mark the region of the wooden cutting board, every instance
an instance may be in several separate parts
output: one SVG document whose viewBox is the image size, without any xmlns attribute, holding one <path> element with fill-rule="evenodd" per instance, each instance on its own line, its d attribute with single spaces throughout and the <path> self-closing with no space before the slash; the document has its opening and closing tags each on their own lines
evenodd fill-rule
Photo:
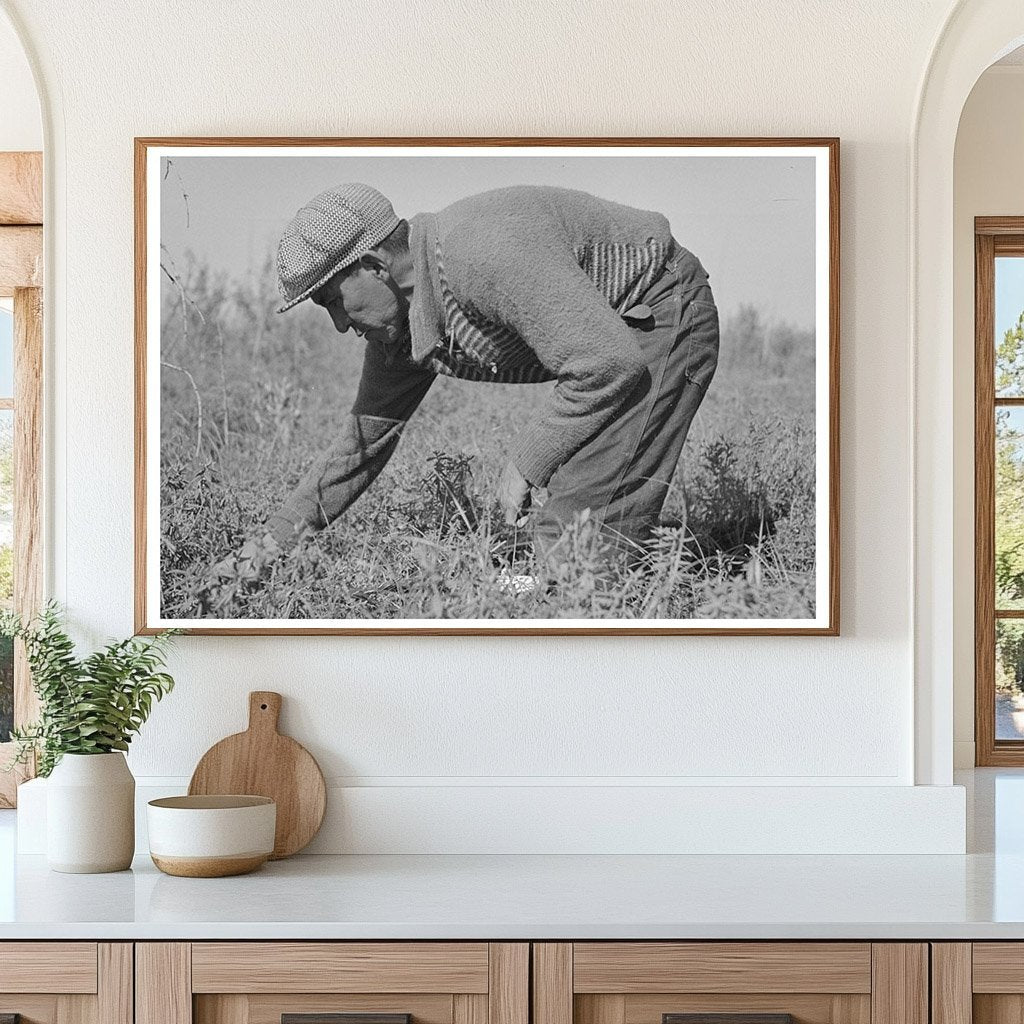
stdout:
<svg viewBox="0 0 1024 1024">
<path fill-rule="evenodd" d="M 189 795 L 234 794 L 258 795 L 273 798 L 277 805 L 275 845 L 271 860 L 288 857 L 304 848 L 313 838 L 321 826 L 326 806 L 326 789 L 322 772 L 312 755 L 295 740 L 278 733 L 278 722 L 283 700 L 279 693 L 257 690 L 249 694 L 249 724 L 247 730 L 227 737 L 216 744 L 201 758 L 193 774 L 188 791 Z"/>
</svg>

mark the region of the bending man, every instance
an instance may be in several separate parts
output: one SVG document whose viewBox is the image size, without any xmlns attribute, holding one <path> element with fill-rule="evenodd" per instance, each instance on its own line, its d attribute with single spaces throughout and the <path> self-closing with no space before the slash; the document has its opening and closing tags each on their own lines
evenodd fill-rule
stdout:
<svg viewBox="0 0 1024 1024">
<path fill-rule="evenodd" d="M 497 497 L 510 523 L 529 508 L 531 488 L 547 487 L 549 498 L 531 517 L 536 542 L 549 552 L 573 517 L 587 509 L 613 550 L 641 551 L 656 527 L 687 433 L 717 366 L 719 320 L 706 273 L 697 258 L 675 241 L 665 216 L 555 187 L 508 187 L 465 198 L 438 212 L 399 219 L 386 197 L 367 185 L 348 183 L 324 192 L 298 211 L 279 242 L 278 269 L 284 311 L 307 299 L 324 308 L 338 332 L 353 331 L 367 341 L 357 397 L 335 440 L 313 464 L 284 505 L 267 521 L 263 538 L 248 542 L 235 559 L 239 568 L 252 568 L 337 519 L 375 479 L 396 449 L 402 430 L 438 375 L 507 384 L 556 381 L 546 406 L 519 436 L 512 438 Z"/>
</svg>

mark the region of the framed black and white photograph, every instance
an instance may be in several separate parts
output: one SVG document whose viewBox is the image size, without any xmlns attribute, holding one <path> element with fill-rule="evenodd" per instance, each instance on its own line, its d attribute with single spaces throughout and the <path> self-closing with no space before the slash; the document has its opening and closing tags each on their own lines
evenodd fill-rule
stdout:
<svg viewBox="0 0 1024 1024">
<path fill-rule="evenodd" d="M 136 139 L 136 625 L 139 633 L 177 627 L 200 633 L 556 633 L 837 634 L 838 630 L 838 139 Z"/>
</svg>

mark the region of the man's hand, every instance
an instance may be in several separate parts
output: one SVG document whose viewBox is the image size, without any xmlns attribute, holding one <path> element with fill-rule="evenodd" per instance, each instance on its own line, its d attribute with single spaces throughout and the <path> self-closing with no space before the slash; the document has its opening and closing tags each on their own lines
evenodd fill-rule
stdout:
<svg viewBox="0 0 1024 1024">
<path fill-rule="evenodd" d="M 239 550 L 229 555 L 212 567 L 207 583 L 200 589 L 199 600 L 204 613 L 210 610 L 225 611 L 239 593 L 253 589 L 263 576 L 271 563 L 282 554 L 282 550 L 271 534 L 267 533 L 261 537 L 248 539 Z"/>
<path fill-rule="evenodd" d="M 509 461 L 505 466 L 498 484 L 498 501 L 504 514 L 505 522 L 510 525 L 520 525 L 531 504 L 531 485 L 523 476 L 513 462 Z"/>
<path fill-rule="evenodd" d="M 248 539 L 239 550 L 221 561 L 214 566 L 212 575 L 219 580 L 236 580 L 240 582 L 255 582 L 267 566 L 283 552 L 271 534 L 267 533 L 261 537 Z"/>
</svg>

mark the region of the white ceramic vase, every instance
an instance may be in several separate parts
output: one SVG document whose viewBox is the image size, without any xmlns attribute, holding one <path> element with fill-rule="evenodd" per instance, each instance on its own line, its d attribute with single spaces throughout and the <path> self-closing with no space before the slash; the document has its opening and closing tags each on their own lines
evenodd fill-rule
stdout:
<svg viewBox="0 0 1024 1024">
<path fill-rule="evenodd" d="M 47 859 L 49 867 L 55 871 L 73 873 L 98 873 L 125 870 L 130 866 L 134 852 L 135 830 L 134 819 L 135 781 L 121 752 L 87 755 L 65 754 L 47 780 Z"/>
</svg>

